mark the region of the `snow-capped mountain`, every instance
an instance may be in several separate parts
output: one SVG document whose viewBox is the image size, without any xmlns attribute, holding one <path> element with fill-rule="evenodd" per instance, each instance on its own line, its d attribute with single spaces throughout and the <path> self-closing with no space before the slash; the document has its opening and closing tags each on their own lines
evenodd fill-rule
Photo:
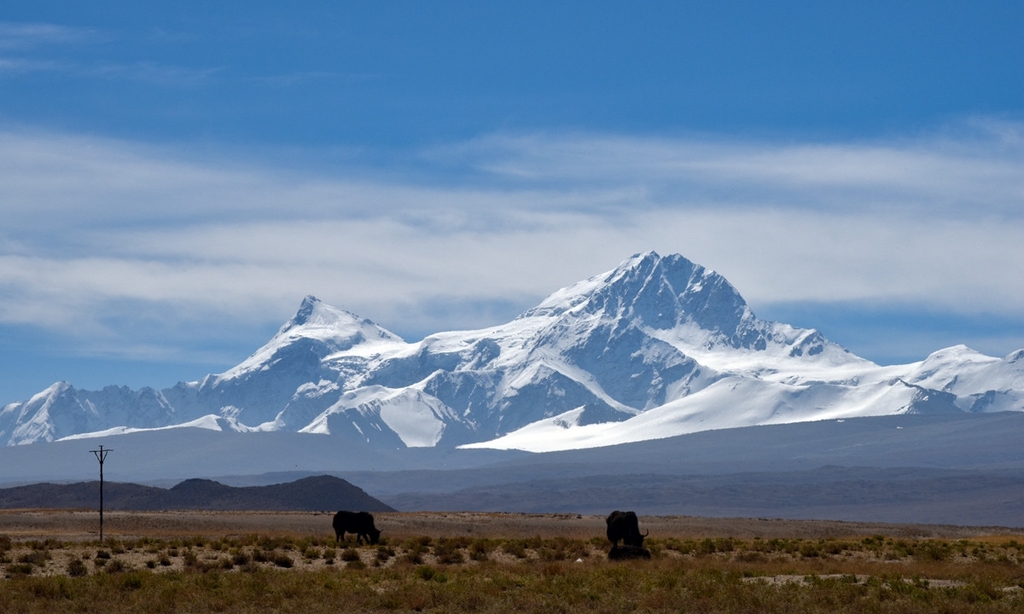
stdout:
<svg viewBox="0 0 1024 614">
<path fill-rule="evenodd" d="M 633 256 L 615 269 L 560 290 L 509 323 L 482 330 L 438 333 L 411 344 L 372 322 L 306 296 L 297 312 L 266 345 L 230 371 L 163 390 L 109 387 L 99 391 L 83 391 L 61 381 L 25 402 L 9 404 L 0 411 L 0 440 L 9 446 L 100 433 L 187 426 L 239 431 L 291 431 L 340 435 L 386 448 L 445 446 L 512 448 L 539 451 L 591 447 L 659 438 L 717 428 L 906 413 L 1024 411 L 1024 349 L 999 360 L 959 346 L 938 351 L 919 363 L 884 368 L 855 356 L 815 331 L 757 319 L 738 292 L 721 276 L 678 255 L 663 257 L 651 252 Z"/>
</svg>

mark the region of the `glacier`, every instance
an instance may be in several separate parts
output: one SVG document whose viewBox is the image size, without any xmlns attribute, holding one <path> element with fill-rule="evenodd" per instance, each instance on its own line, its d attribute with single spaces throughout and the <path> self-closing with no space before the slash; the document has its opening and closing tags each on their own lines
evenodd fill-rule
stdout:
<svg viewBox="0 0 1024 614">
<path fill-rule="evenodd" d="M 110 386 L 98 391 L 81 390 L 60 381 L 26 401 L 7 404 L 0 411 L 0 440 L 7 446 L 177 427 L 241 432 L 288 432 L 331 435 L 383 449 L 427 447 L 512 449 L 538 452 L 590 448 L 657 439 L 715 429 L 888 415 L 1024 411 L 1024 349 L 1002 358 L 986 356 L 962 345 L 943 349 L 916 363 L 883 367 L 855 355 L 815 331 L 758 319 L 738 292 L 724 277 L 681 256 L 648 252 L 632 256 L 616 268 L 557 291 L 510 322 L 481 330 L 440 332 L 413 344 L 367 319 L 307 296 L 296 313 L 268 342 L 240 364 L 223 373 L 160 390 Z"/>
</svg>

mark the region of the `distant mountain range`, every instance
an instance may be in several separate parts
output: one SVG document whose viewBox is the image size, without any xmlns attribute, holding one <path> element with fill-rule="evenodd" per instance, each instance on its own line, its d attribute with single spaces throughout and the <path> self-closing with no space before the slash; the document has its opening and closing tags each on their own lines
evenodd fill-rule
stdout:
<svg viewBox="0 0 1024 614">
<path fill-rule="evenodd" d="M 343 479 L 326 475 L 303 478 L 292 482 L 265 486 L 231 487 L 208 479 L 194 479 L 186 480 L 168 489 L 129 483 L 104 483 L 104 508 L 108 510 L 152 511 L 157 510 L 202 510 L 235 511 L 256 510 L 279 511 L 336 511 L 342 509 L 374 512 L 395 510 Z M 0 489 L 0 509 L 35 508 L 81 508 L 94 509 L 98 507 L 99 482 L 81 482 L 69 484 L 44 483 Z"/>
<path fill-rule="evenodd" d="M 9 404 L 0 411 L 0 442 L 15 445 L 179 427 L 241 432 L 289 432 L 324 434 L 377 449 L 478 447 L 546 451 L 597 447 L 669 437 L 712 429 L 890 415 L 1024 411 L 1024 349 L 1003 358 L 988 357 L 961 345 L 941 350 L 914 364 L 883 367 L 856 356 L 814 331 L 758 319 L 727 279 L 678 255 L 663 257 L 651 252 L 633 256 L 615 269 L 560 290 L 509 323 L 481 330 L 438 333 L 412 344 L 372 322 L 307 296 L 296 313 L 267 344 L 230 371 L 161 390 L 114 387 L 89 392 L 60 381 L 26 401 Z"/>
<path fill-rule="evenodd" d="M 1024 448 L 1020 446 L 1024 412 L 953 413 L 869 417 L 713 430 L 605 447 L 542 453 L 485 449 L 420 448 L 382 449 L 337 436 L 281 432 L 238 433 L 189 428 L 137 432 L 106 437 L 101 441 L 112 450 L 105 466 L 107 485 L 130 482 L 161 487 L 156 494 L 181 483 L 183 476 L 200 477 L 236 487 L 279 485 L 308 476 L 337 475 L 398 511 L 481 511 L 606 514 L 613 509 L 632 509 L 641 514 L 767 518 L 810 518 L 861 521 L 1024 527 Z M 0 491 L 0 507 L 64 506 L 96 508 L 98 491 L 94 439 L 70 439 L 56 443 L 0 447 L 0 486 L 50 482 L 38 497 L 13 499 L 18 490 Z M 218 499 L 224 489 L 217 484 L 188 480 L 177 490 L 196 494 L 192 501 L 173 505 L 196 509 Z M 268 508 L 267 497 L 262 495 L 237 507 Z M 306 509 L 333 509 L 329 501 L 314 500 Z M 330 486 L 306 489 L 311 496 L 330 495 Z M 84 499 L 69 503 L 61 498 L 76 488 Z M 297 506 L 303 497 L 288 495 L 286 505 Z M 152 505 L 171 507 L 165 500 Z"/>
</svg>

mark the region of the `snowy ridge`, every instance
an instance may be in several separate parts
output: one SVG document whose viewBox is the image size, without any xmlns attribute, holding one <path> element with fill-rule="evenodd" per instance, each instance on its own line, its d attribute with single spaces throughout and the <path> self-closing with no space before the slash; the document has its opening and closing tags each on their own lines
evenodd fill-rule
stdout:
<svg viewBox="0 0 1024 614">
<path fill-rule="evenodd" d="M 918 363 L 883 368 L 854 355 L 815 331 L 758 319 L 732 285 L 720 275 L 677 255 L 662 257 L 652 251 L 631 257 L 613 270 L 558 290 L 511 322 L 482 330 L 438 333 L 411 344 L 369 320 L 306 296 L 296 313 L 269 342 L 232 370 L 160 391 L 110 387 L 90 393 L 59 382 L 25 402 L 9 404 L 0 411 L 0 440 L 9 445 L 180 426 L 241 432 L 282 431 L 339 435 L 384 448 L 461 446 L 539 451 L 582 448 L 653 439 L 712 429 L 865 416 L 916 413 L 1024 411 L 1024 349 L 1002 359 L 982 355 L 961 345 L 941 350 Z"/>
</svg>

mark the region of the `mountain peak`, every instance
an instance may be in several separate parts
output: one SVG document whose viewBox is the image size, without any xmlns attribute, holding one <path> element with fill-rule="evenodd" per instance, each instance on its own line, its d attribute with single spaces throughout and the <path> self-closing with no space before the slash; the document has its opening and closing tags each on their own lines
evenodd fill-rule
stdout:
<svg viewBox="0 0 1024 614">
<path fill-rule="evenodd" d="M 316 297 L 308 294 L 302 301 L 295 315 L 282 326 L 279 334 L 303 327 L 322 328 L 354 323 L 360 320 L 356 315 L 344 310 L 335 308 L 322 302 Z"/>
<path fill-rule="evenodd" d="M 235 378 L 261 369 L 277 357 L 292 353 L 306 355 L 311 349 L 317 361 L 329 354 L 350 349 L 360 344 L 391 343 L 405 343 L 401 338 L 368 319 L 362 318 L 348 311 L 328 305 L 312 295 L 306 295 L 295 315 L 283 325 L 270 341 L 240 364 L 219 376 L 216 381 Z"/>
<path fill-rule="evenodd" d="M 293 325 L 302 325 L 306 324 L 317 309 L 323 303 L 315 295 L 307 295 L 302 301 L 298 310 L 289 323 Z"/>
<path fill-rule="evenodd" d="M 307 295 L 302 301 L 295 315 L 283 325 L 276 336 L 299 337 L 311 337 L 321 339 L 330 339 L 346 342 L 342 345 L 352 345 L 364 341 L 384 340 L 389 341 L 402 341 L 399 337 L 368 319 L 363 318 L 346 310 L 334 307 L 323 302 L 313 295 Z"/>
<path fill-rule="evenodd" d="M 597 315 L 616 320 L 625 320 L 650 328 L 663 330 L 691 324 L 712 333 L 716 333 L 739 343 L 756 319 L 739 293 L 724 277 L 677 254 L 662 257 L 655 251 L 634 254 L 613 270 L 577 283 L 553 293 L 536 308 L 527 312 L 524 316 L 557 316 L 567 313 Z"/>
</svg>

